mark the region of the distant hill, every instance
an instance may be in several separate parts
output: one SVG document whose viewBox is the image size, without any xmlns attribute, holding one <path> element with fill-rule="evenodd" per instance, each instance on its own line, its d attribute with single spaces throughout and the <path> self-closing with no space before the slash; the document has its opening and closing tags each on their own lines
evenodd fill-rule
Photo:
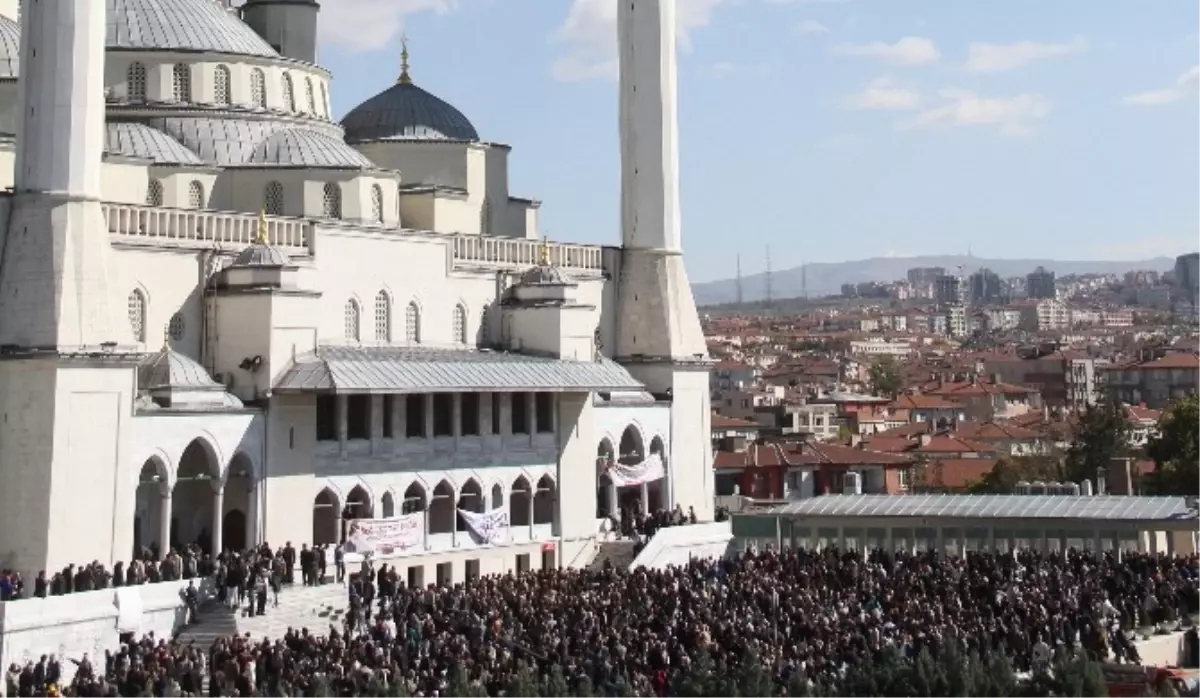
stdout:
<svg viewBox="0 0 1200 698">
<path fill-rule="evenodd" d="M 919 267 L 945 267 L 951 274 L 962 264 L 968 274 L 986 267 L 1003 278 L 1026 275 L 1040 265 L 1060 275 L 1094 273 L 1109 273 L 1122 274 L 1128 271 L 1142 269 L 1164 271 L 1174 269 L 1175 258 L 1161 257 L 1137 261 L 1059 261 L 1047 259 L 987 259 L 957 255 L 946 256 L 880 257 L 837 263 L 812 263 L 772 273 L 772 296 L 778 299 L 803 296 L 806 283 L 808 296 L 839 294 L 842 284 L 872 281 L 890 282 L 906 278 L 908 269 Z M 736 301 L 736 279 L 727 279 L 694 284 L 692 289 L 698 305 L 711 305 Z M 755 301 L 765 298 L 765 273 L 743 276 L 743 301 Z"/>
</svg>

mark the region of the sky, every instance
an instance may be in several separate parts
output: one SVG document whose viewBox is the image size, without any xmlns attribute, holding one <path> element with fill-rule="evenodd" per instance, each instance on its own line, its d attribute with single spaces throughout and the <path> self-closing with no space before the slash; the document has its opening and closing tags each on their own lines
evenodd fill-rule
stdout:
<svg viewBox="0 0 1200 698">
<path fill-rule="evenodd" d="M 976 257 L 1133 260 L 1193 251 L 1200 247 L 1200 66 L 1200 3 L 1190 0 L 1129 3 L 1112 0 L 678 0 L 680 169 L 684 250 L 693 281 L 732 277 L 737 255 L 746 275 L 764 269 L 767 247 L 776 271 L 815 261 L 972 252 Z M 334 73 L 333 104 L 337 117 L 393 83 L 398 72 L 401 35 L 408 36 L 414 82 L 461 109 L 486 141 L 509 144 L 511 194 L 541 200 L 541 233 L 555 240 L 615 245 L 620 242 L 615 0 L 323 0 L 321 62 Z"/>
</svg>

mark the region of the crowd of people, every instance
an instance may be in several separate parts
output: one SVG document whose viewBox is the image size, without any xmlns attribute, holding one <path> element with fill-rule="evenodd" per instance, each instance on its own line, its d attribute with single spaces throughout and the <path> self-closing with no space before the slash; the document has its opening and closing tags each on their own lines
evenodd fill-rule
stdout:
<svg viewBox="0 0 1200 698">
<path fill-rule="evenodd" d="M 519 575 L 489 576 L 447 586 L 408 588 L 394 566 L 366 567 L 349 576 L 346 627 L 294 628 L 281 638 L 230 637 L 217 641 L 207 654 L 186 643 L 145 639 L 104 658 L 103 668 L 82 665 L 64 695 L 182 695 L 198 693 L 206 679 L 208 695 L 644 695 L 704 695 L 704 691 L 748 695 L 865 695 L 855 682 L 867 666 L 915 667 L 912 681 L 922 676 L 918 665 L 944 656 L 992 658 L 1015 673 L 1032 672 L 1060 652 L 1113 663 L 1140 661 L 1129 631 L 1154 624 L 1171 628 L 1200 611 L 1198 558 L 1084 552 L 999 554 L 971 552 L 964 558 L 902 553 L 789 550 L 756 552 L 664 570 L 545 570 Z M 21 695 L 42 695 L 48 672 L 35 666 L 10 668 L 9 685 Z M 954 688 L 920 684 L 933 695 L 957 695 Z M 989 680 L 1002 670 L 990 665 L 979 675 Z"/>
</svg>

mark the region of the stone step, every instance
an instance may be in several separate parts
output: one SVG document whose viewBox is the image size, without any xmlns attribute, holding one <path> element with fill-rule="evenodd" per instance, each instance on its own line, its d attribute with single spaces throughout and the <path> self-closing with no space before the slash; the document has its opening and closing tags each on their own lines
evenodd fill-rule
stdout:
<svg viewBox="0 0 1200 698">
<path fill-rule="evenodd" d="M 598 570 L 604 569 L 606 562 L 610 563 L 614 569 L 628 569 L 636 557 L 635 542 L 626 540 L 608 541 L 599 543 L 597 555 L 589 565 L 589 569 Z"/>
</svg>

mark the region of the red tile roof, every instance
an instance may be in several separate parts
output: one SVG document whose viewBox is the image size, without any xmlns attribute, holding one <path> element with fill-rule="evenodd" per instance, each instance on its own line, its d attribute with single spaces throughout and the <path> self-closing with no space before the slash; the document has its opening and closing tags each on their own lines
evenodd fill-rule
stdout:
<svg viewBox="0 0 1200 698">
<path fill-rule="evenodd" d="M 711 419 L 711 428 L 716 429 L 759 429 L 762 425 L 750 421 L 723 415 L 713 411 Z"/>
<path fill-rule="evenodd" d="M 926 485 L 933 486 L 940 486 L 952 489 L 963 489 L 971 484 L 979 481 L 993 469 L 999 460 L 995 458 L 940 458 L 930 462 L 926 468 L 924 477 Z"/>
<path fill-rule="evenodd" d="M 934 435 L 925 443 L 921 443 L 914 451 L 925 454 L 944 453 L 989 453 L 995 451 L 992 446 L 949 435 Z"/>
<path fill-rule="evenodd" d="M 1002 440 L 1029 440 L 1042 438 L 1042 433 L 1013 424 L 1003 424 L 995 422 L 982 422 L 964 421 L 958 423 L 955 434 L 959 437 L 979 441 Z"/>
<path fill-rule="evenodd" d="M 937 395 L 902 395 L 888 406 L 893 409 L 912 409 L 916 410 L 923 409 L 960 409 L 964 406 L 959 403 Z"/>
</svg>

